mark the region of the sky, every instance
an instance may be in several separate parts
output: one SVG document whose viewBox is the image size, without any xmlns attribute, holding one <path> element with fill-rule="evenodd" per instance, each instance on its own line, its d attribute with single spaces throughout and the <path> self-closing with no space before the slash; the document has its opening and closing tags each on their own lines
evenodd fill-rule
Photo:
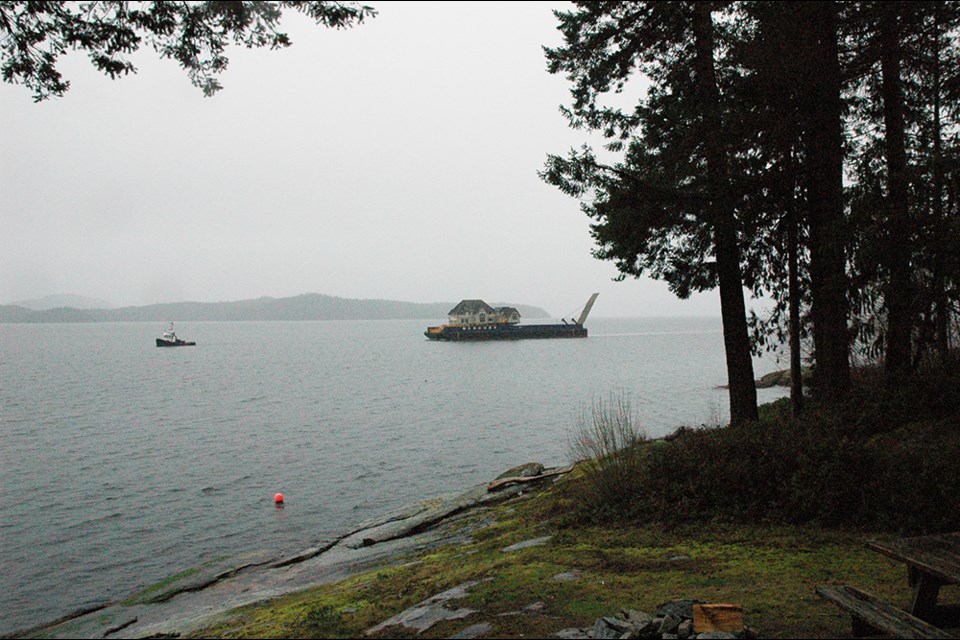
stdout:
<svg viewBox="0 0 960 640">
<path fill-rule="evenodd" d="M 593 259 L 589 222 L 576 201 L 538 178 L 548 153 L 560 154 L 597 138 L 569 128 L 558 107 L 570 103 L 567 79 L 547 73 L 542 47 L 562 43 L 551 8 L 567 8 L 558 2 L 370 2 L 380 15 L 354 28 L 336 32 L 289 11 L 281 24 L 294 43 L 282 50 L 232 48 L 220 93 L 206 99 L 174 61 L 160 59 L 149 46 L 131 57 L 139 73 L 113 81 L 97 72 L 82 53 L 69 54 L 59 66 L 72 86 L 65 96 L 34 104 L 30 89 L 0 83 L 0 220 L 0 304 L 66 292 L 103 299 L 119 306 L 184 301 L 210 302 L 316 293 L 346 297 L 431 302 L 473 298 L 541 306 L 555 316 L 570 316 L 596 290 L 595 316 L 720 315 L 716 290 L 678 301 L 662 283 L 643 278 L 614 283 L 614 264 Z"/>
</svg>

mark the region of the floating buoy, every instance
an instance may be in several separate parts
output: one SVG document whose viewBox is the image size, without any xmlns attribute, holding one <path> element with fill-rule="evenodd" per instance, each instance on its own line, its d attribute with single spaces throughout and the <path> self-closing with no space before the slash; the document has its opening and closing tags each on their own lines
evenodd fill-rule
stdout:
<svg viewBox="0 0 960 640">
<path fill-rule="evenodd" d="M 274 499 L 273 499 L 276 504 L 283 504 L 284 502 L 284 497 L 282 493 L 279 493 L 275 494 Z"/>
</svg>

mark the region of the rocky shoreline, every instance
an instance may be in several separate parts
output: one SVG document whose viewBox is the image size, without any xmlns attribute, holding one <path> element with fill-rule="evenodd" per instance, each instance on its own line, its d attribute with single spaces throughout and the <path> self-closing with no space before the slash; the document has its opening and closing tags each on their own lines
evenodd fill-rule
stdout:
<svg viewBox="0 0 960 640">
<path fill-rule="evenodd" d="M 4 636 L 12 638 L 43 637 L 47 638 L 174 637 L 202 628 L 224 612 L 314 586 L 340 580 L 373 567 L 388 564 L 399 556 L 453 541 L 468 535 L 469 531 L 451 525 L 457 516 L 475 508 L 501 501 L 529 490 L 530 485 L 556 478 L 570 471 L 573 467 L 546 469 L 539 463 L 529 463 L 506 471 L 492 482 L 477 485 L 465 491 L 425 500 L 364 523 L 346 534 L 324 541 L 293 555 L 277 557 L 262 551 L 186 571 L 125 600 L 87 608 L 56 620 Z"/>
</svg>

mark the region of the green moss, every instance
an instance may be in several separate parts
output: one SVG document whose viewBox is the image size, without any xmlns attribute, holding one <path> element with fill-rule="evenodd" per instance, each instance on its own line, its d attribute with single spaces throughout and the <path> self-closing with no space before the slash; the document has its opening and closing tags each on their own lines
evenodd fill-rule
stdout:
<svg viewBox="0 0 960 640">
<path fill-rule="evenodd" d="M 121 603 L 124 606 L 130 606 L 155 601 L 158 597 L 167 592 L 177 583 L 195 575 L 202 570 L 198 567 L 194 567 L 175 574 L 148 587 L 131 597 Z"/>
<path fill-rule="evenodd" d="M 96 618 L 96 624 L 100 625 L 105 626 L 109 625 L 114 622 L 118 615 L 114 612 L 109 613 L 105 613 L 100 615 Z"/>
<path fill-rule="evenodd" d="M 205 569 L 209 570 L 229 560 L 230 556 L 219 556 L 205 562 L 198 567 L 190 568 L 168 577 L 146 588 L 120 603 L 124 606 L 131 606 L 159 601 L 163 599 L 169 594 L 179 589 L 178 584 L 201 573 Z"/>
</svg>

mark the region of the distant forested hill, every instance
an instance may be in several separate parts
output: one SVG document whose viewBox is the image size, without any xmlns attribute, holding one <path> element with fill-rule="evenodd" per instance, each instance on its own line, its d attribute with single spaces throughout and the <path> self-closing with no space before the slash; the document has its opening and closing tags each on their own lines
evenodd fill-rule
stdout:
<svg viewBox="0 0 960 640">
<path fill-rule="evenodd" d="M 114 308 L 116 305 L 101 299 L 88 297 L 74 294 L 53 294 L 36 299 L 17 301 L 10 303 L 10 306 L 17 306 L 36 311 L 56 309 L 59 308 L 70 308 L 83 310 L 88 309 L 107 309 Z"/>
<path fill-rule="evenodd" d="M 217 303 L 183 302 L 111 309 L 89 309 L 81 310 L 68 307 L 35 311 L 14 305 L 0 306 L 0 322 L 75 322 L 160 321 L 304 320 L 416 319 L 429 320 L 443 320 L 456 302 L 415 303 L 387 300 L 366 300 L 342 298 L 318 294 L 303 294 L 298 296 L 283 298 L 262 297 L 257 299 Z M 545 310 L 537 307 L 508 303 L 494 302 L 493 306 L 515 306 L 524 318 L 542 318 L 550 316 Z"/>
</svg>

